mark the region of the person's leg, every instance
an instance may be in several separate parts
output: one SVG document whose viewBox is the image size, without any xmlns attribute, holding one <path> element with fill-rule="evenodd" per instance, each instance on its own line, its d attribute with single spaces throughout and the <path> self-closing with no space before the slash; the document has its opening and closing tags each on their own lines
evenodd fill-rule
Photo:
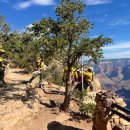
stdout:
<svg viewBox="0 0 130 130">
<path fill-rule="evenodd" d="M 90 90 L 93 91 L 93 87 L 91 82 L 89 82 Z"/>
<path fill-rule="evenodd" d="M 4 87 L 3 86 L 2 79 L 2 71 L 0 67 L 0 88 Z"/>
<path fill-rule="evenodd" d="M 29 79 L 28 83 L 30 84 L 37 76 L 38 75 L 34 75 Z"/>
<path fill-rule="evenodd" d="M 42 74 L 40 72 L 39 79 L 39 84 L 42 83 Z"/>
<path fill-rule="evenodd" d="M 43 79 L 43 75 L 44 74 L 40 73 L 39 78 L 39 86 L 37 87 L 41 88 L 42 86 Z"/>
<path fill-rule="evenodd" d="M 4 80 L 4 76 L 5 68 L 2 67 L 1 70 L 1 75 L 0 73 L 1 77 L 2 78 L 0 78 L 3 84 L 6 85 L 5 81 Z"/>
<path fill-rule="evenodd" d="M 0 88 L 5 88 L 6 86 L 6 84 L 4 80 L 4 68 L 2 67 L 0 67 Z"/>
<path fill-rule="evenodd" d="M 78 89 L 81 93 L 83 91 L 82 88 L 82 82 L 79 82 L 79 87 Z"/>
<path fill-rule="evenodd" d="M 83 82 L 83 86 L 86 91 L 88 87 L 88 83 L 85 79 Z"/>
</svg>

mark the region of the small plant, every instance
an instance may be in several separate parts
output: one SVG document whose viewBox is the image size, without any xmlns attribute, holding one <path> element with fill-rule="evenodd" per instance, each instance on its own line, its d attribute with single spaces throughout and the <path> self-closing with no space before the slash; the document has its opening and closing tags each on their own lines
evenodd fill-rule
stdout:
<svg viewBox="0 0 130 130">
<path fill-rule="evenodd" d="M 94 111 L 96 107 L 97 106 L 93 103 L 90 103 L 86 104 L 82 104 L 79 109 L 79 111 L 83 114 L 87 114 L 87 116 L 91 117 L 93 112 L 94 112 Z"/>
<path fill-rule="evenodd" d="M 74 90 L 74 92 L 73 92 L 76 99 L 80 99 L 80 100 L 84 99 L 85 96 L 87 96 L 87 92 L 85 88 L 82 92 L 78 90 Z"/>
</svg>

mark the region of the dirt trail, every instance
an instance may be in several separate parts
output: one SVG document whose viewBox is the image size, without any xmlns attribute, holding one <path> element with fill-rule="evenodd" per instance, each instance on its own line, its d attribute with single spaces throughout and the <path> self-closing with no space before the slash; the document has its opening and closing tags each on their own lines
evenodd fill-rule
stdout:
<svg viewBox="0 0 130 130">
<path fill-rule="evenodd" d="M 21 128 L 23 130 L 92 130 L 92 125 L 91 123 L 87 123 L 84 121 L 80 121 L 80 124 L 79 122 L 71 121 L 68 120 L 70 117 L 67 115 L 63 113 L 62 113 L 58 115 L 52 114 L 50 110 L 50 109 L 45 108 L 45 109 L 43 108 L 31 121 L 19 124 L 16 125 L 14 130 L 18 130 L 18 128 Z"/>
<path fill-rule="evenodd" d="M 40 96 L 40 102 L 42 99 L 42 105 L 37 102 L 33 102 L 32 108 L 28 107 L 32 101 L 23 102 L 21 97 L 26 94 L 26 86 L 24 85 L 15 85 L 15 89 L 14 89 L 5 93 L 8 94 L 4 96 L 0 99 L 4 100 L 4 103 L 0 105 L 0 109 L 2 109 L 2 115 L 0 112 L 0 130 L 92 130 L 92 124 L 90 123 L 86 123 L 86 121 L 80 120 L 80 122 L 75 121 L 71 121 L 71 117 L 68 115 L 64 113 L 55 114 L 54 115 L 55 111 L 50 104 L 50 99 L 56 102 L 60 101 L 61 103 L 65 95 L 54 94 L 56 93 L 50 94 L 46 94 L 40 89 L 36 89 L 36 90 Z M 26 80 L 30 78 L 32 74 L 23 74 L 21 69 L 15 69 L 8 69 L 7 73 L 5 77 L 6 82 L 11 83 L 16 83 L 21 80 Z M 50 90 L 52 89 L 57 90 L 58 86 L 52 85 L 46 87 L 48 88 L 46 89 Z M 71 107 L 74 111 L 75 108 L 78 109 L 75 103 L 73 102 L 71 103 Z M 7 100 L 7 96 L 6 98 L 4 97 L 8 95 L 8 100 Z M 14 96 L 18 96 L 15 99 Z M 32 84 L 36 83 L 37 79 L 36 81 Z M 6 126 L 3 126 L 3 122 L 4 124 Z"/>
</svg>

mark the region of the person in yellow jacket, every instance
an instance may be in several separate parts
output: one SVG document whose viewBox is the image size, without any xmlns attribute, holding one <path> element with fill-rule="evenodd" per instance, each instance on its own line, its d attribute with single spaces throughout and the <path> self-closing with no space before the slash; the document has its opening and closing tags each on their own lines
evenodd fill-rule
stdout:
<svg viewBox="0 0 130 130">
<path fill-rule="evenodd" d="M 70 73 L 72 85 L 74 84 L 74 82 L 78 80 L 78 75 L 75 67 L 72 67 L 71 69 L 71 73 Z M 63 82 L 66 82 L 67 75 L 68 67 L 65 67 L 63 74 Z"/>
<path fill-rule="evenodd" d="M 85 84 L 84 88 L 87 89 L 89 86 L 90 88 L 90 90 L 93 91 L 93 89 L 92 82 L 94 77 L 93 73 L 93 69 L 94 68 L 90 67 L 86 70 L 88 71 L 83 72 L 84 78 L 83 76 L 84 82 L 84 86 Z"/>
<path fill-rule="evenodd" d="M 0 48 L 0 80 L 1 84 L 6 85 L 5 80 L 4 82 L 5 69 L 4 62 L 3 55 L 5 51 L 4 49 Z"/>
<path fill-rule="evenodd" d="M 43 78 L 43 74 L 47 68 L 47 67 L 43 60 L 41 59 L 37 62 L 38 64 L 38 68 L 37 68 L 40 72 L 39 77 L 40 75 L 39 80 L 39 84 L 41 84 L 43 80 L 44 76 Z"/>
<path fill-rule="evenodd" d="M 47 68 L 46 64 L 44 63 L 43 59 L 39 58 L 38 58 L 36 62 L 37 62 L 37 71 L 33 72 L 33 75 L 27 83 L 30 84 L 39 74 L 39 87 L 41 87 L 40 84 L 42 83 L 43 77 L 43 73 Z"/>
</svg>

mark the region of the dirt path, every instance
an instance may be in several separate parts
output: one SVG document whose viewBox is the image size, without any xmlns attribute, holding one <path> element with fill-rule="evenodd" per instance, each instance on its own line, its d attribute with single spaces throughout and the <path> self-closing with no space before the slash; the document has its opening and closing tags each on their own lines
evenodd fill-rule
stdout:
<svg viewBox="0 0 130 130">
<path fill-rule="evenodd" d="M 42 108 L 41 112 L 40 110 L 39 112 L 31 121 L 27 122 L 22 122 L 22 121 L 15 125 L 15 129 L 13 130 L 18 130 L 18 128 L 20 128 L 24 130 L 47 130 L 47 126 L 49 122 L 53 121 L 55 119 L 55 115 L 50 113 L 50 110 L 47 108 Z"/>
<path fill-rule="evenodd" d="M 68 120 L 69 117 L 66 114 L 62 113 L 59 115 L 52 114 L 49 109 L 45 108 L 47 109 L 42 109 L 32 120 L 26 123 L 22 123 L 18 125 L 16 125 L 14 130 L 18 130 L 18 128 L 21 128 L 21 130 L 92 130 L 92 125 L 91 123 L 87 123 L 84 121 L 80 121 L 80 124 L 79 122 L 71 121 Z M 65 121 L 61 122 L 59 121 L 63 120 Z"/>
<path fill-rule="evenodd" d="M 62 101 L 64 97 L 64 95 L 54 94 L 44 94 L 44 96 L 42 98 L 44 102 L 42 106 L 40 106 L 40 109 L 32 114 L 26 116 L 22 116 L 25 118 L 22 118 L 16 122 L 12 128 L 8 128 L 5 130 L 92 130 L 92 124 L 90 123 L 86 123 L 86 121 L 80 120 L 80 122 L 74 121 L 74 120 L 72 121 L 70 116 L 64 113 L 54 114 L 53 108 L 51 108 L 50 104 L 50 100 L 59 101 L 59 100 Z M 30 78 L 31 76 L 31 74 L 23 74 L 21 69 L 8 69 L 8 73 L 7 73 L 5 78 L 6 82 L 10 83 L 14 83 L 19 81 L 22 80 L 26 80 Z M 75 103 L 71 103 L 71 108 L 74 109 L 75 109 L 76 105 Z M 25 107 L 23 108 L 27 110 L 25 111 L 33 111 L 33 109 L 29 110 L 29 108 L 25 108 Z M 13 115 L 18 114 L 17 111 L 11 111 L 14 112 Z M 51 89 L 56 87 L 55 86 L 51 86 L 50 90 Z M 16 101 L 14 99 L 13 101 L 14 105 Z M 24 113 L 26 114 L 28 112 L 23 112 L 24 115 Z M 8 124 L 10 123 L 12 122 L 8 122 Z M 22 86 L 22 87 L 26 88 L 23 86 Z M 41 91 L 42 90 L 38 91 L 41 92 Z M 4 130 L 6 129 L 1 129 Z M 17 87 L 19 87 L 18 85 Z M 15 93 L 17 93 L 16 91 Z M 35 81 L 34 82 L 35 84 Z M 20 87 L 21 89 L 21 86 Z"/>
</svg>

